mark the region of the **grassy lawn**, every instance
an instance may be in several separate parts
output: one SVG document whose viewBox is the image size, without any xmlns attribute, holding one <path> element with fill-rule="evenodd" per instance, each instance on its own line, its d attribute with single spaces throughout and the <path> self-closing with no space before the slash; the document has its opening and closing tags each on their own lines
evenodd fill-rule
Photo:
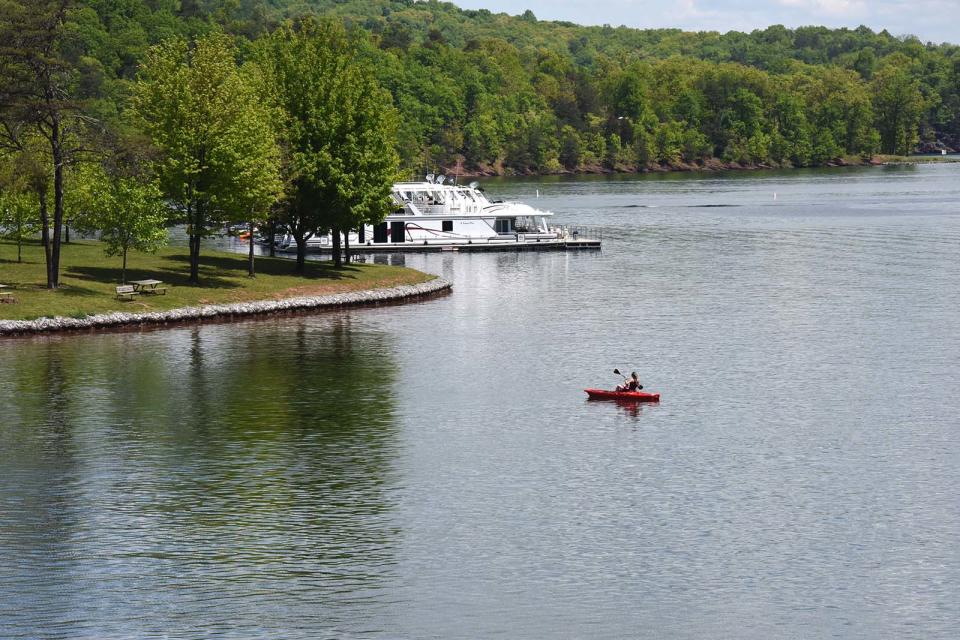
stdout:
<svg viewBox="0 0 960 640">
<path fill-rule="evenodd" d="M 247 278 L 247 255 L 201 250 L 200 285 L 188 284 L 189 265 L 187 249 L 183 247 L 167 247 L 154 254 L 132 252 L 128 257 L 127 280 L 153 279 L 162 280 L 168 288 L 167 295 L 139 296 L 134 301 L 118 301 L 115 295 L 115 287 L 120 284 L 120 258 L 106 257 L 99 242 L 88 240 L 75 241 L 62 245 L 61 266 L 61 288 L 54 291 L 46 289 L 44 253 L 38 241 L 23 246 L 23 263 L 17 263 L 17 249 L 14 243 L 0 239 L 0 284 L 12 285 L 15 302 L 0 304 L 0 320 L 18 320 L 45 317 L 78 317 L 116 311 L 145 312 L 208 304 L 278 299 L 297 296 L 326 294 L 420 283 L 434 277 L 411 269 L 381 265 L 351 264 L 336 270 L 329 261 L 307 263 L 304 276 L 294 274 L 295 263 L 288 259 L 256 257 L 257 278 Z"/>
</svg>

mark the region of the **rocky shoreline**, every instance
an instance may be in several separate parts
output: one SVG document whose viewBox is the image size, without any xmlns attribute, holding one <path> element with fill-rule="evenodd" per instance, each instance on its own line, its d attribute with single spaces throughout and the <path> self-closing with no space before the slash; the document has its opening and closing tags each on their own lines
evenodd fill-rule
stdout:
<svg viewBox="0 0 960 640">
<path fill-rule="evenodd" d="M 32 320 L 0 320 L 0 336 L 53 333 L 139 326 L 151 326 L 210 320 L 220 321 L 245 317 L 306 310 L 333 309 L 399 302 L 429 296 L 452 288 L 452 283 L 439 277 L 420 284 L 318 296 L 189 307 L 149 313 L 113 313 L 93 315 L 82 318 L 55 317 Z"/>
</svg>

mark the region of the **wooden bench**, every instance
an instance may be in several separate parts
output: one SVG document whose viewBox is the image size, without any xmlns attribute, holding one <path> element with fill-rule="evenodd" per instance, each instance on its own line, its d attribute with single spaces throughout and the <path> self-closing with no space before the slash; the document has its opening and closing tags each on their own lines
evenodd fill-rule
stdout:
<svg viewBox="0 0 960 640">
<path fill-rule="evenodd" d="M 152 295 L 158 295 L 162 294 L 165 295 L 167 291 L 166 287 L 158 286 L 151 289 L 142 289 L 141 292 L 144 293 L 148 293 Z"/>
<path fill-rule="evenodd" d="M 138 296 L 139 292 L 134 289 L 136 288 L 132 285 L 122 285 L 116 287 L 116 297 L 119 299 L 126 299 L 133 300 L 134 296 Z"/>
</svg>

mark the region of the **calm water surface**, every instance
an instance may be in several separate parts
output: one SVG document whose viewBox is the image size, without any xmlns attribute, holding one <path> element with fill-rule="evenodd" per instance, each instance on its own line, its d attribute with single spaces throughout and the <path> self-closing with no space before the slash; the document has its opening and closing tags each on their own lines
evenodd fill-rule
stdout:
<svg viewBox="0 0 960 640">
<path fill-rule="evenodd" d="M 398 256 L 390 259 L 453 279 L 454 293 L 422 304 L 162 331 L 7 340 L 0 343 L 0 632 L 2 638 L 664 638 L 953 638 L 960 620 L 960 259 L 960 165 L 807 172 L 488 182 L 489 193 L 523 199 L 554 211 L 558 222 L 602 227 L 604 251 L 583 253 Z M 611 369 L 638 370 L 645 385 L 662 393 L 661 404 L 631 408 L 585 401 L 583 387 L 615 385 Z"/>
</svg>

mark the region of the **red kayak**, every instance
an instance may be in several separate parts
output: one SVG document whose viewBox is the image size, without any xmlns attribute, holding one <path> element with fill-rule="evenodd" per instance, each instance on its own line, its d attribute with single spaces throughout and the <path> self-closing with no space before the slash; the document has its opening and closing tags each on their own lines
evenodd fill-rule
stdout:
<svg viewBox="0 0 960 640">
<path fill-rule="evenodd" d="M 596 389 L 584 389 L 590 399 L 642 402 L 659 402 L 660 397 L 660 393 L 651 393 L 640 391 L 615 391 Z"/>
</svg>

